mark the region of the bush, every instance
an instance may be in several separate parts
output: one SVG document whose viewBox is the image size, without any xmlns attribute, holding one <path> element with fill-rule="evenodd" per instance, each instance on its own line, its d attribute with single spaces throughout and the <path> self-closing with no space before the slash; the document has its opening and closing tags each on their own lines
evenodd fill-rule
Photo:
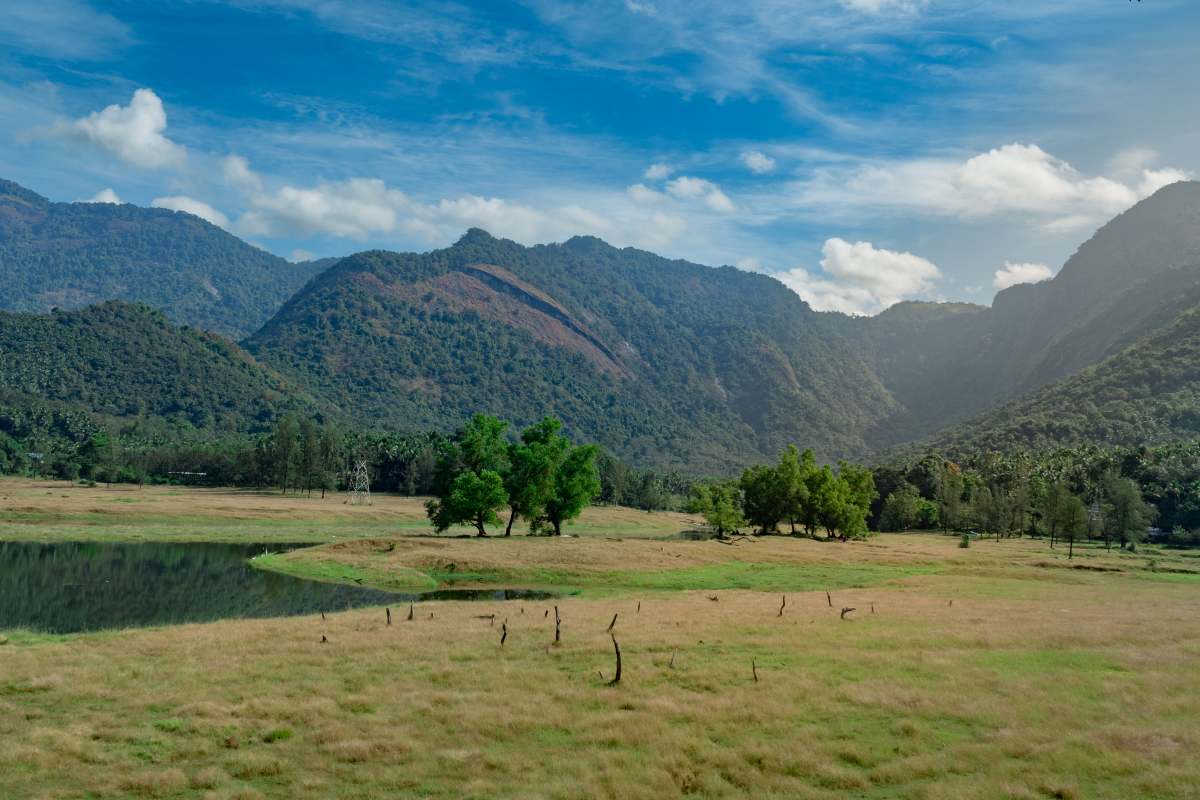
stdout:
<svg viewBox="0 0 1200 800">
<path fill-rule="evenodd" d="M 970 534 L 964 533 L 960 536 L 959 547 L 965 549 L 970 547 Z"/>
</svg>

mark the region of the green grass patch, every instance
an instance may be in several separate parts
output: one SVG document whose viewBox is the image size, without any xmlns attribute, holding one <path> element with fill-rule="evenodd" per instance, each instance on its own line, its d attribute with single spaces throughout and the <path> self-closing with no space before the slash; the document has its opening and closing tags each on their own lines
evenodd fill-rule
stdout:
<svg viewBox="0 0 1200 800">
<path fill-rule="evenodd" d="M 1023 650 L 1006 650 L 984 653 L 979 658 L 981 665 L 1008 673 L 1027 673 L 1040 674 L 1069 672 L 1077 674 L 1086 673 L 1119 672 L 1127 671 L 1104 654 L 1093 651 L 1075 650 L 1021 649 Z"/>
<path fill-rule="evenodd" d="M 693 590 L 745 590 L 775 592 L 797 592 L 866 587 L 914 576 L 938 572 L 939 568 L 931 566 L 844 565 L 799 565 L 729 562 L 725 563 L 650 572 L 635 571 L 608 573 L 601 579 L 601 584 L 666 591 Z"/>
<path fill-rule="evenodd" d="M 285 553 L 273 553 L 255 557 L 249 562 L 256 568 L 278 572 L 304 579 L 364 586 L 386 590 L 403 592 L 426 591 L 437 588 L 439 582 L 423 572 L 411 568 L 381 569 L 357 568 L 328 558 L 292 557 Z"/>
</svg>

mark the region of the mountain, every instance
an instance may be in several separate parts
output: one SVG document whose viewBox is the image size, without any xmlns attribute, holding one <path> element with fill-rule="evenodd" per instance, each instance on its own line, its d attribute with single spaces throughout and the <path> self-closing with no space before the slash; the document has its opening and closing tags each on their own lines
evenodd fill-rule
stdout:
<svg viewBox="0 0 1200 800">
<path fill-rule="evenodd" d="M 819 315 L 776 279 L 728 268 L 713 269 L 579 236 L 562 244 L 525 247 L 473 229 L 452 247 L 421 255 L 372 251 L 345 258 L 311 282 L 244 344 L 258 359 L 366 425 L 453 429 L 475 411 L 490 412 L 524 426 L 548 413 L 563 417 L 574 436 L 597 441 L 638 463 L 714 472 L 771 456 L 787 442 L 801 442 L 828 457 L 866 454 L 862 432 L 895 405 L 851 343 L 827 330 Z"/>
<path fill-rule="evenodd" d="M 257 329 L 306 281 L 328 264 L 326 260 L 295 265 L 253 246 L 191 214 L 169 210 L 100 203 L 54 203 L 10 181 L 0 180 L 0 303 L 0 310 L 41 313 L 54 308 L 74 309 L 109 300 L 141 301 L 162 310 L 174 321 L 239 338 Z"/>
<path fill-rule="evenodd" d="M 172 325 L 161 312 L 142 305 L 110 302 L 76 311 L 39 315 L 0 312 L 0 404 L 12 412 L 46 403 L 112 418 L 151 417 L 178 428 L 201 428 L 215 432 L 265 431 L 277 413 L 289 410 L 312 411 L 315 403 L 302 391 L 257 364 L 243 349 L 216 335 Z"/>
<path fill-rule="evenodd" d="M 1017 448 L 1037 449 L 1093 443 L 1128 446 L 1161 444 L 1200 436 L 1200 290 L 1193 290 L 1185 299 L 1191 308 L 1115 355 L 1070 376 L 933 436 L 922 445 L 946 453 L 965 453 L 975 451 L 1010 451 Z"/>
<path fill-rule="evenodd" d="M 907 303 L 859 323 L 857 335 L 873 367 L 902 409 L 867 434 L 869 445 L 878 449 L 925 436 L 957 420 L 966 419 L 996 405 L 1031 392 L 1111 356 L 1167 324 L 1196 302 L 1191 291 L 1200 285 L 1200 182 L 1170 184 L 1107 223 L 1079 248 L 1053 279 L 1037 284 L 1023 284 L 1000 291 L 990 309 L 954 304 L 925 305 L 919 312 Z"/>
</svg>

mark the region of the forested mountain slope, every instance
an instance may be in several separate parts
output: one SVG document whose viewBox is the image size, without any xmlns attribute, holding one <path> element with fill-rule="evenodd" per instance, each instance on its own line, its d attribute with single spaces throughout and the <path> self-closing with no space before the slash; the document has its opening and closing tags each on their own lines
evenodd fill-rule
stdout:
<svg viewBox="0 0 1200 800">
<path fill-rule="evenodd" d="M 145 306 L 111 302 L 81 310 L 39 315 L 0 312 L 0 403 L 12 414 L 47 402 L 63 407 L 114 418 L 150 417 L 176 427 L 206 429 L 217 433 L 265 430 L 281 410 L 310 410 L 315 406 L 304 392 L 261 367 L 239 347 L 214 334 L 173 326 L 160 312 Z"/>
<path fill-rule="evenodd" d="M 680 466 L 699 471 L 724 469 L 770 455 L 786 442 L 802 442 L 828 457 L 866 454 L 861 433 L 895 406 L 860 354 L 842 337 L 828 335 L 817 314 L 777 280 L 728 268 L 713 269 L 579 236 L 562 244 L 527 248 L 473 229 L 451 248 L 424 254 L 369 252 L 345 258 L 306 287 L 245 345 L 256 357 L 366 424 L 451 429 L 476 410 L 527 424 L 548 413 L 563 417 L 574 436 L 598 441 L 637 463 Z"/>
<path fill-rule="evenodd" d="M 1200 291 L 1193 291 L 1186 300 L 1192 307 L 1167 324 L 1113 356 L 1042 389 L 941 432 L 924 444 L 947 453 L 966 453 L 990 450 L 1011 451 L 1020 448 L 1039 449 L 1088 443 L 1129 446 L 1161 444 L 1200 436 Z"/>
<path fill-rule="evenodd" d="M 1079 248 L 1052 280 L 1032 285 L 1019 285 L 999 292 L 990 310 L 946 304 L 918 316 L 899 307 L 872 318 L 855 321 L 864 347 L 883 383 L 887 385 L 905 411 L 884 421 L 867 437 L 873 446 L 884 447 L 929 434 L 951 423 L 1032 391 L 1112 355 L 1168 323 L 1189 306 L 1190 291 L 1200 285 L 1200 182 L 1181 182 L 1167 186 L 1107 223 Z"/>
<path fill-rule="evenodd" d="M 162 310 L 173 320 L 237 338 L 256 330 L 307 280 L 328 265 L 329 259 L 295 265 L 253 246 L 191 214 L 163 209 L 101 203 L 54 203 L 14 183 L 0 179 L 0 301 L 0 310 L 42 313 L 54 308 L 73 309 L 108 300 L 142 301 Z"/>
</svg>

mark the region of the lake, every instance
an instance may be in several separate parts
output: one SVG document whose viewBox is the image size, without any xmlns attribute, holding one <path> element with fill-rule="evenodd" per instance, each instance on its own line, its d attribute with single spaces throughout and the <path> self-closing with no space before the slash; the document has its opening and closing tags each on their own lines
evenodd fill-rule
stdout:
<svg viewBox="0 0 1200 800">
<path fill-rule="evenodd" d="M 312 581 L 252 568 L 247 559 L 268 549 L 277 551 L 295 548 L 277 545 L 190 543 L 52 543 L 0 542 L 0 629 L 24 628 L 54 634 L 237 618 L 315 614 L 365 606 L 456 599 L 540 599 L 547 593 L 521 590 L 448 590 L 415 594 L 396 594 L 352 586 Z"/>
</svg>

